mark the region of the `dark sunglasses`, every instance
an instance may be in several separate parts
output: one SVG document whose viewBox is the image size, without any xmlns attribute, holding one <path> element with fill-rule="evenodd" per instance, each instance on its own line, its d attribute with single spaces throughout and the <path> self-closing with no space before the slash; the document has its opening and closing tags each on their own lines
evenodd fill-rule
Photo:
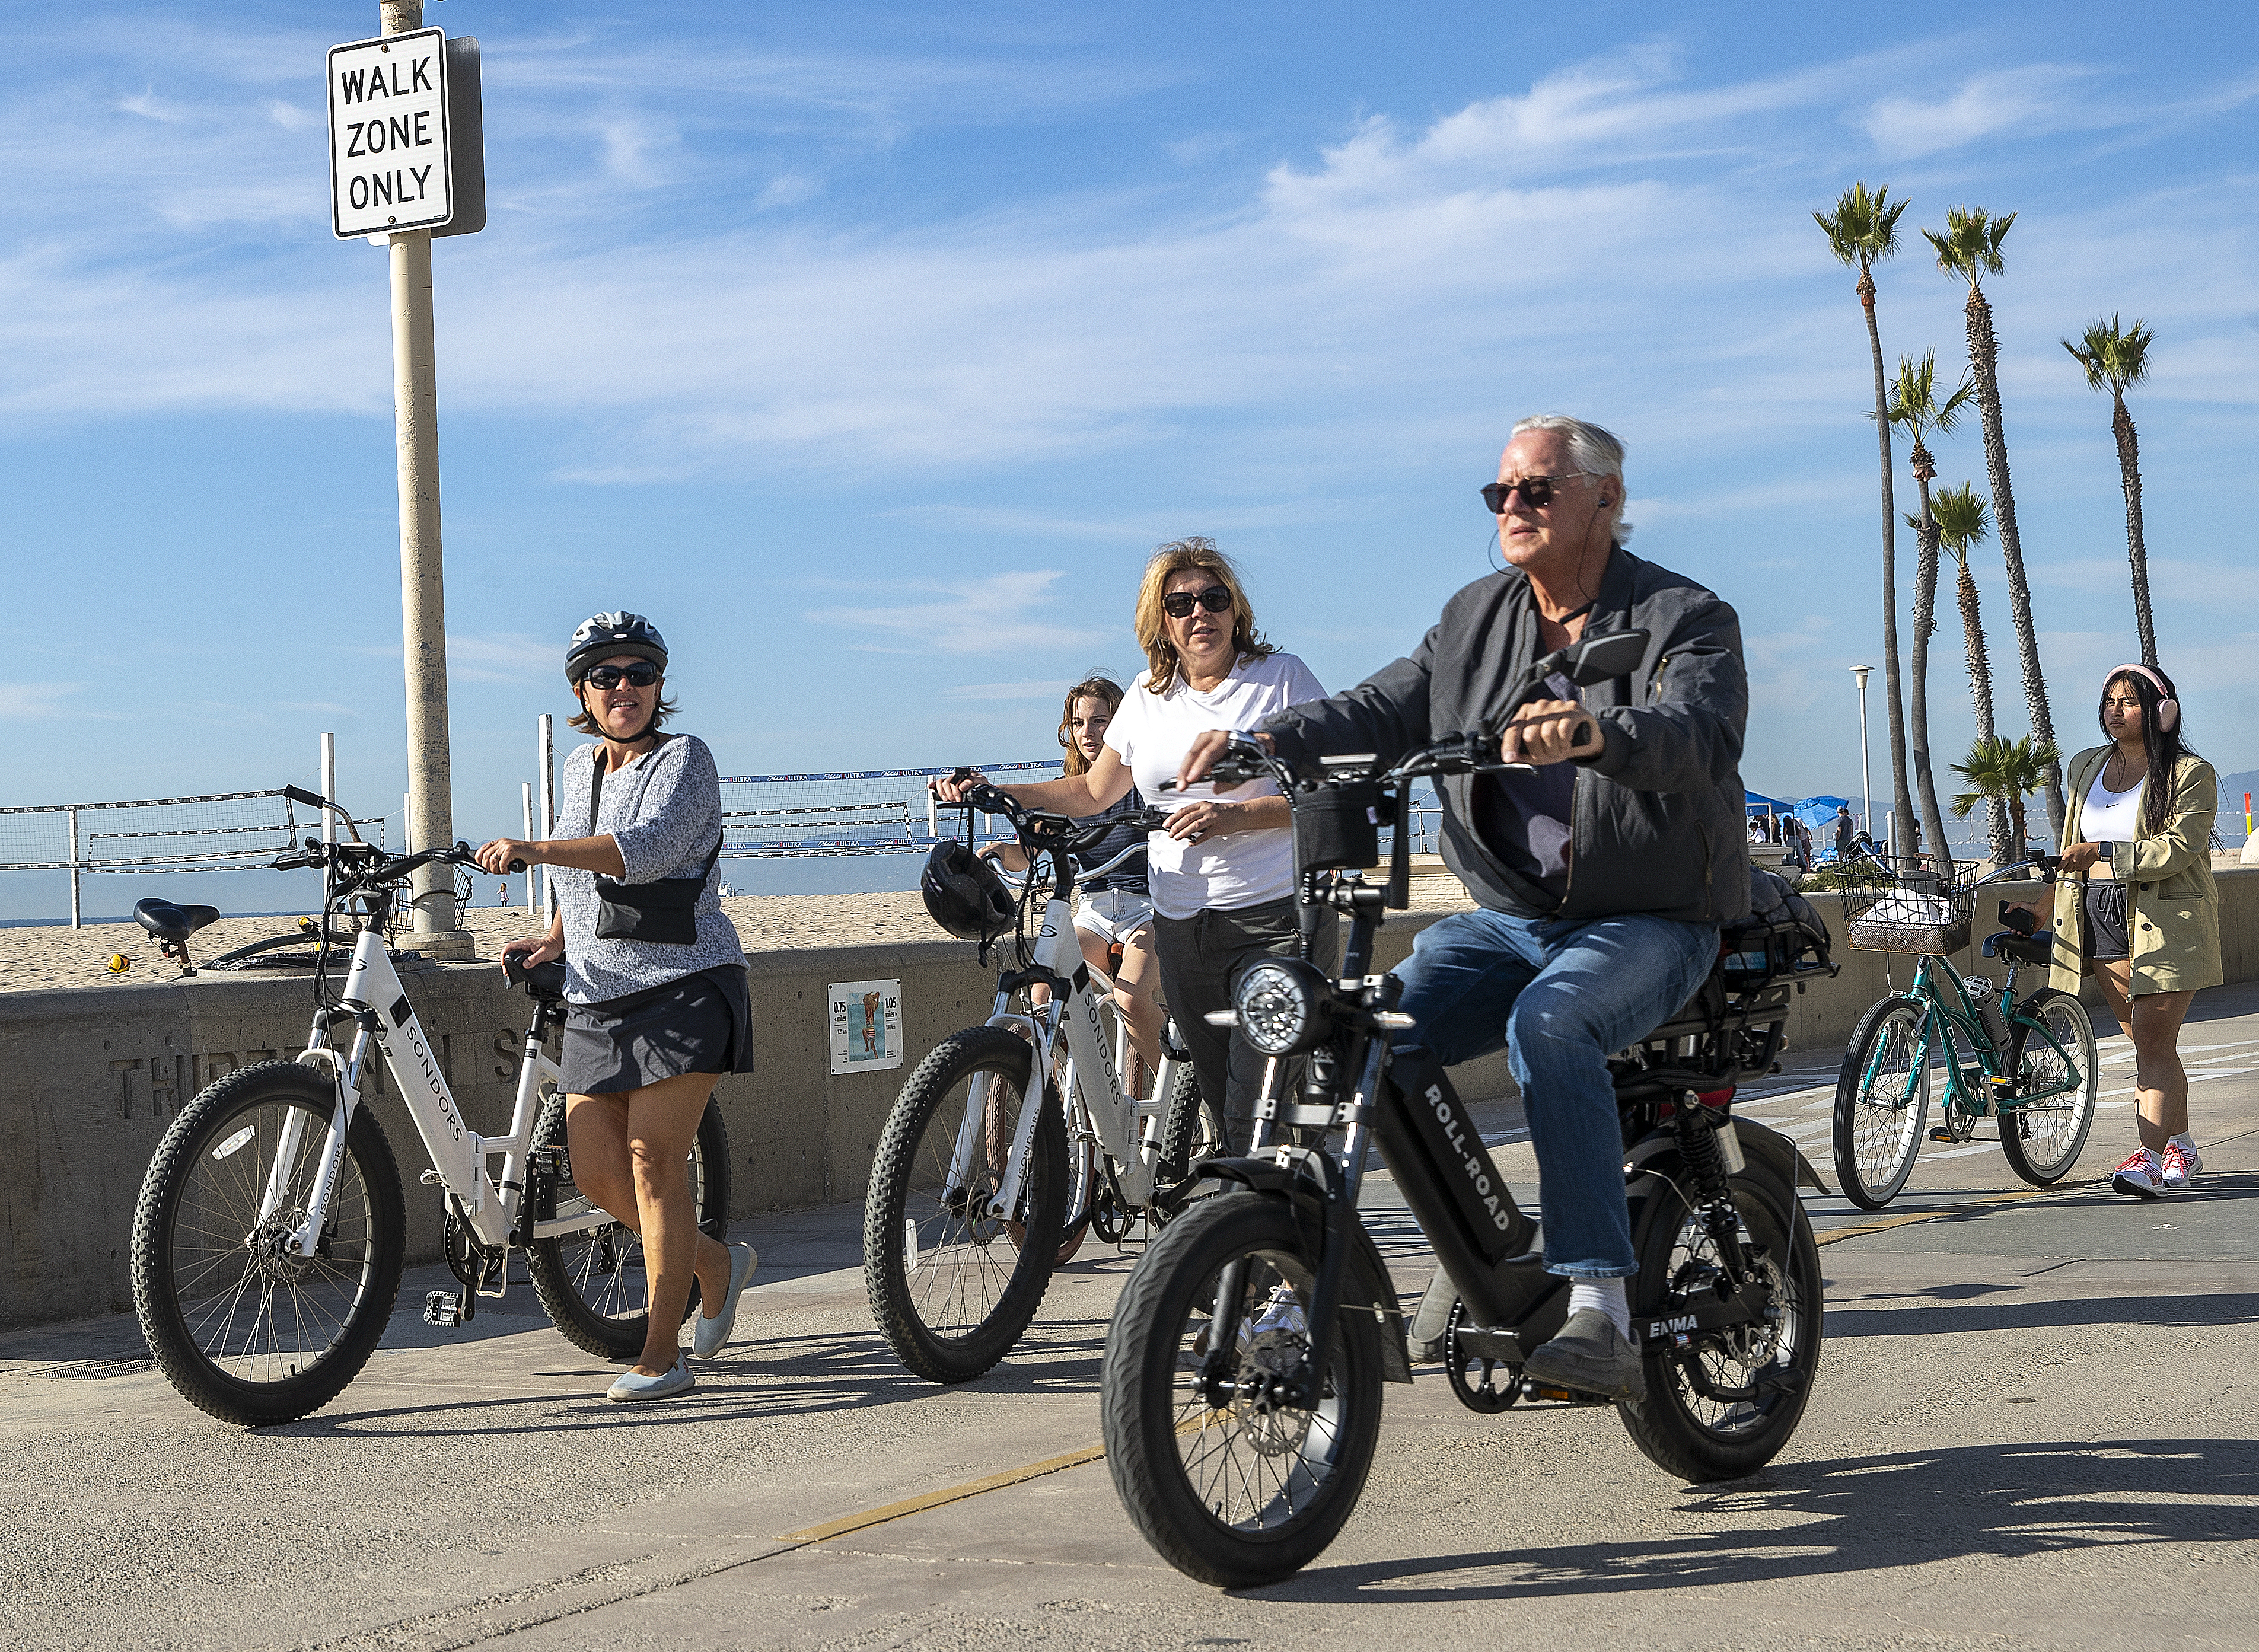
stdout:
<svg viewBox="0 0 2259 1652">
<path fill-rule="evenodd" d="M 1162 600 L 1163 609 L 1169 616 L 1180 619 L 1191 616 L 1196 604 L 1211 613 L 1222 613 L 1234 607 L 1234 599 L 1229 589 L 1222 585 L 1213 585 L 1197 593 L 1175 593 L 1165 595 Z"/>
<path fill-rule="evenodd" d="M 1493 516 L 1504 514 L 1508 498 L 1517 490 L 1521 493 L 1526 504 L 1534 509 L 1544 509 L 1553 501 L 1556 483 L 1570 479 L 1598 474 L 1578 472 L 1553 476 L 1540 475 L 1522 477 L 1508 482 L 1493 482 L 1483 487 L 1480 491 L 1488 509 Z"/>
<path fill-rule="evenodd" d="M 600 690 L 609 691 L 619 686 L 623 680 L 631 687 L 640 688 L 652 687 L 661 680 L 661 671 L 654 663 L 641 661 L 624 667 L 610 665 L 600 665 L 591 667 L 585 674 L 585 681 Z"/>
</svg>

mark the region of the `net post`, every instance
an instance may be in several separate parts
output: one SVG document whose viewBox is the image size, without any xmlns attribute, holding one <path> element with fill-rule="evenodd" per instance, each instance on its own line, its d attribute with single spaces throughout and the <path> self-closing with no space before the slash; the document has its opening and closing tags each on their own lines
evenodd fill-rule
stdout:
<svg viewBox="0 0 2259 1652">
<path fill-rule="evenodd" d="M 555 766 L 552 715 L 540 714 L 538 723 L 538 773 L 540 780 L 541 797 L 538 820 L 540 838 L 545 842 L 555 836 L 556 806 Z M 541 891 L 552 921 L 555 915 L 555 895 L 552 879 L 544 867 L 541 871 Z"/>
<path fill-rule="evenodd" d="M 535 814 L 532 781 L 522 781 L 522 799 L 525 837 L 530 840 L 534 837 Z M 525 908 L 530 918 L 534 915 L 537 906 L 534 887 L 535 865 L 529 863 L 526 868 Z"/>
<path fill-rule="evenodd" d="M 82 917 L 79 853 L 78 811 L 74 808 L 67 810 L 69 842 L 70 922 L 73 929 L 82 928 Z"/>
<path fill-rule="evenodd" d="M 320 790 L 324 799 L 334 801 L 336 797 L 335 737 L 333 732 L 324 732 L 320 737 Z M 324 844 L 332 844 L 337 840 L 333 813 L 325 808 L 321 811 L 322 839 Z"/>
</svg>

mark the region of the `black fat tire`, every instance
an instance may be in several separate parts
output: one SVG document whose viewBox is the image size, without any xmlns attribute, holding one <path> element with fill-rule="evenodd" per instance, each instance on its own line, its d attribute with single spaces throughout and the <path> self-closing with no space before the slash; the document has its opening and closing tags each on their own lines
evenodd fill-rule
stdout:
<svg viewBox="0 0 2259 1652">
<path fill-rule="evenodd" d="M 1730 1479 L 1753 1473 L 1777 1455 L 1792 1435 L 1811 1393 L 1823 1332 L 1824 1309 L 1822 1280 L 1813 1229 L 1794 1190 L 1755 1160 L 1728 1181 L 1748 1237 L 1767 1250 L 1783 1273 L 1791 1300 L 1781 1321 L 1790 1353 L 1784 1361 L 1775 1341 L 1771 1370 L 1791 1377 L 1749 1403 L 1752 1410 L 1737 1414 L 1731 1406 L 1714 1421 L 1695 1413 L 1697 1406 L 1716 1405 L 1681 1391 L 1678 1361 L 1666 1347 L 1645 1349 L 1646 1399 L 1643 1406 L 1618 1406 L 1625 1427 L 1643 1452 L 1666 1471 L 1691 1484 Z M 1672 1257 L 1690 1217 L 1676 1186 L 1647 1179 L 1653 1191 L 1641 1211 L 1634 1246 L 1641 1266 L 1633 1290 L 1634 1326 L 1640 1328 L 1667 1308 Z M 1684 1166 L 1674 1156 L 1650 1167 L 1676 1183 L 1684 1180 Z"/>
<path fill-rule="evenodd" d="M 308 1117 L 296 1163 L 310 1178 L 334 1113 L 336 1089 L 328 1072 L 293 1062 L 270 1061 L 239 1069 L 204 1088 L 175 1115 L 147 1170 L 135 1211 L 131 1243 L 132 1279 L 142 1331 L 160 1370 L 189 1402 L 223 1421 L 254 1427 L 291 1422 L 327 1405 L 358 1375 L 381 1340 L 396 1297 L 403 1268 L 405 1212 L 397 1166 L 377 1120 L 365 1106 L 353 1117 L 331 1210 L 344 1253 L 325 1257 L 327 1297 L 346 1301 L 335 1335 L 308 1361 L 278 1350 L 263 1357 L 289 1367 L 282 1375 L 258 1381 L 226 1369 L 206 1351 L 207 1343 L 243 1348 L 249 1335 L 239 1304 L 275 1300 L 274 1288 L 260 1289 L 246 1271 L 225 1273 L 239 1259 L 222 1245 L 188 1264 L 200 1279 L 239 1278 L 232 1303 L 222 1304 L 223 1285 L 185 1305 L 177 1288 L 184 1255 L 177 1236 L 185 1198 L 214 1149 L 247 1126 L 238 1122 L 258 1108 L 301 1109 Z M 267 1141 L 254 1137 L 253 1158 L 236 1158 L 232 1171 L 211 1174 L 211 1193 L 234 1207 L 217 1220 L 236 1221 L 247 1199 L 251 1221 L 266 1179 Z M 294 1328 L 306 1323 L 303 1314 L 265 1316 L 279 1333 L 286 1316 Z M 219 1330 L 209 1329 L 213 1311 L 225 1314 Z M 191 1319 L 209 1328 L 201 1339 Z"/>
<path fill-rule="evenodd" d="M 906 1367 L 919 1376 L 944 1385 L 968 1381 L 985 1374 L 1018 1342 L 1039 1308 L 1058 1257 L 1066 1194 L 1066 1143 L 1060 1106 L 1054 1091 L 1044 1095 L 1030 1149 L 1015 1235 L 997 1221 L 977 1240 L 932 1193 L 945 1173 L 954 1143 L 957 1113 L 935 1128 L 945 1103 L 982 1072 L 1005 1078 L 1022 1098 L 1032 1079 L 1032 1050 L 1027 1041 L 1008 1029 L 983 1027 L 961 1031 L 943 1041 L 921 1062 L 895 1100 L 877 1149 L 866 1200 L 865 1264 L 866 1292 L 875 1323 Z M 931 1324 L 919 1305 L 929 1294 L 912 1286 L 902 1228 L 916 1208 L 922 1228 L 932 1224 L 946 1241 L 924 1255 L 952 1257 L 947 1266 L 980 1269 L 986 1282 L 1001 1272 L 1005 1256 L 1012 1264 L 996 1289 L 981 1291 L 987 1307 L 978 1318 L 952 1318 Z"/>
<path fill-rule="evenodd" d="M 1116 1307 L 1105 1346 L 1101 1416 L 1108 1466 L 1122 1506 L 1155 1550 L 1183 1574 L 1222 1589 L 1281 1582 L 1326 1549 L 1357 1505 L 1375 1450 L 1383 1401 L 1380 1330 L 1365 1314 L 1341 1314 L 1332 1362 L 1332 1396 L 1338 1406 L 1329 1463 L 1311 1499 L 1267 1531 L 1226 1523 L 1209 1509 L 1187 1468 L 1182 1448 L 1210 1432 L 1187 1425 L 1211 1413 L 1188 1381 L 1198 1364 L 1191 1337 L 1206 1321 L 1218 1271 L 1233 1259 L 1259 1253 L 1293 1284 L 1307 1304 L 1310 1267 L 1292 1210 L 1276 1199 L 1237 1193 L 1202 1201 L 1160 1233 L 1135 1267 Z"/>
<path fill-rule="evenodd" d="M 562 1335 L 582 1350 L 616 1364 L 632 1360 L 644 1350 L 649 1330 L 648 1285 L 638 1236 L 618 1223 L 561 1237 L 538 1240 L 527 1247 L 526 1260 L 537 1298 Z M 730 1155 L 726 1129 L 717 1100 L 709 1095 L 688 1164 L 702 1231 L 718 1241 L 725 1240 L 730 1194 Z M 567 1144 L 564 1097 L 549 1097 L 538 1116 L 531 1143 L 537 1148 Z M 686 1322 L 700 1304 L 700 1291 L 695 1278 L 682 1314 Z M 560 1200 L 577 1197 L 579 1191 L 567 1180 L 556 1189 Z"/>
<path fill-rule="evenodd" d="M 1170 1093 L 1166 1100 L 1157 1178 L 1158 1184 L 1165 1187 L 1181 1180 L 1198 1161 L 1222 1153 L 1225 1141 L 1221 1111 L 1201 1093 L 1194 1065 L 1190 1060 L 1173 1064 Z"/>
<path fill-rule="evenodd" d="M 2013 1171 L 2035 1187 L 2052 1186 L 2070 1171 L 2083 1150 L 2095 1113 L 2099 1093 L 2095 1040 L 2090 1015 L 2075 995 L 2044 987 L 2019 1004 L 2019 1013 L 2039 1022 L 2056 1015 L 2063 1018 L 2074 1034 L 2075 1058 L 2081 1064 L 2085 1079 L 2082 1090 L 2070 1096 L 2049 1098 L 2040 1105 L 2051 1112 L 2066 1102 L 2076 1111 L 2068 1129 L 2042 1148 L 2027 1143 L 2021 1133 L 2021 1107 L 2003 1110 L 1999 1119 L 2003 1153 Z M 2051 1066 L 2056 1059 L 2054 1049 L 2034 1037 L 2029 1027 L 2016 1023 L 2008 1070 L 2020 1079 L 2025 1074 L 2027 1054 L 2035 1063 Z"/>
<path fill-rule="evenodd" d="M 1877 1122 L 1864 1116 L 1883 1111 L 1868 1104 L 1862 1080 L 1875 1045 L 1911 1022 L 1915 1034 L 1921 1034 L 1924 1007 L 1912 997 L 1898 996 L 1879 1000 L 1864 1014 L 1854 1029 L 1839 1073 L 1833 1118 L 1832 1141 L 1834 1162 L 1846 1197 L 1861 1208 L 1875 1212 L 1885 1207 L 1905 1186 L 1920 1151 L 1928 1108 L 1929 1055 L 1926 1038 L 1916 1057 L 1926 1065 L 1916 1102 L 1898 1112 L 1896 1154 L 1885 1164 L 1861 1164 L 1862 1128 Z"/>
</svg>

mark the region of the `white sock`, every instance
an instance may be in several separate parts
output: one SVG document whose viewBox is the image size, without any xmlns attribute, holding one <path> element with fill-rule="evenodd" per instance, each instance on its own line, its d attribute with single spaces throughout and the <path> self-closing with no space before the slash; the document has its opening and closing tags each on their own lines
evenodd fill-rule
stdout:
<svg viewBox="0 0 2259 1652">
<path fill-rule="evenodd" d="M 1625 1280 L 1621 1278 L 1595 1279 L 1576 1279 L 1572 1281 L 1570 1314 L 1589 1308 L 1601 1311 L 1626 1340 L 1630 1340 L 1631 1324 Z"/>
<path fill-rule="evenodd" d="M 2172 1143 L 2177 1144 L 2186 1152 L 2192 1153 L 2197 1150 L 2191 1133 L 2184 1131 L 2170 1138 Z"/>
</svg>

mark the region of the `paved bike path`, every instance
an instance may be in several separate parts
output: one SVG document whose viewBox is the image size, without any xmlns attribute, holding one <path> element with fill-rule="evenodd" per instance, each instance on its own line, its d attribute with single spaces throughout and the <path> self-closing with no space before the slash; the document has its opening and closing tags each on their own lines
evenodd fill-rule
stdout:
<svg viewBox="0 0 2259 1652">
<path fill-rule="evenodd" d="M 2259 1050 L 2259 989 L 2206 994 L 2185 1045 L 2209 1065 L 2192 1107 L 2209 1167 L 2195 1193 L 2139 1206 L 2094 1191 L 2131 1138 L 2129 1114 L 2106 1110 L 2072 1183 L 2034 1194 L 1989 1150 L 1922 1160 L 1884 1229 L 1839 1199 L 1812 1198 L 1829 1290 L 1829 1337 L 1808 1417 L 1783 1457 L 1747 1482 L 1686 1489 L 1649 1466 L 1607 1412 L 1475 1417 L 1458 1409 L 1433 1367 L 1387 1393 L 1381 1453 L 1358 1514 L 1319 1566 L 1280 1588 L 1222 1598 L 1160 1566 L 1128 1524 L 1101 1461 L 994 1484 L 1095 1447 L 1097 1356 L 1129 1258 L 1096 1251 L 1061 1272 L 1028 1344 L 981 1383 L 942 1391 L 905 1375 L 871 1329 L 860 1288 L 857 1212 L 837 1207 L 748 1223 L 766 1261 L 745 1320 L 754 1339 L 703 1371 L 697 1399 L 645 1410 L 598 1399 L 610 1371 L 563 1343 L 522 1292 L 460 1333 L 428 1329 L 413 1314 L 436 1270 L 409 1279 L 386 1349 L 338 1403 L 300 1425 L 252 1435 L 203 1420 L 149 1370 L 129 1317 L 0 1339 L 0 1442 L 13 1471 L 0 1485 L 0 1646 L 607 1647 L 658 1640 L 693 1647 L 1336 1645 L 1454 1639 L 1555 1648 L 1565 1640 L 1674 1646 L 2206 1645 L 2242 1638 L 2259 1597 L 2259 1458 L 2248 1421 L 2259 1353 L 2259 1088 L 2237 1051 Z M 1428 1265 L 1380 1186 L 1372 1212 L 1402 1286 L 1416 1290 Z M 1797 1122 L 1821 1116 L 1799 1096 L 1829 1059 L 1792 1069 L 1748 1110 Z M 1482 1112 L 1510 1174 L 1521 1152 L 1510 1107 Z M 952 1499 L 873 1524 L 857 1519 L 944 1496 Z"/>
</svg>

